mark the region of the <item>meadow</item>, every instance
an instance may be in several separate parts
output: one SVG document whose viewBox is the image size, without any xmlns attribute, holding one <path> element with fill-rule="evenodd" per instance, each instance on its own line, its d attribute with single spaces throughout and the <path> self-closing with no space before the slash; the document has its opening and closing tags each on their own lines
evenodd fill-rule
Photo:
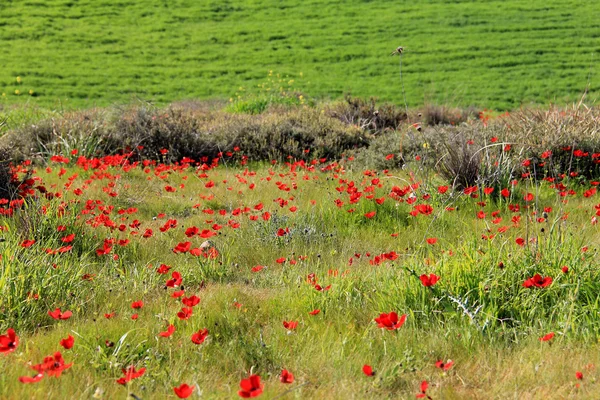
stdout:
<svg viewBox="0 0 600 400">
<path fill-rule="evenodd" d="M 587 150 L 585 142 L 565 147 L 559 140 L 573 141 L 597 132 L 598 110 L 581 108 L 532 114 L 536 125 L 525 126 L 525 113 L 466 121 L 454 129 L 467 133 L 461 148 L 473 150 L 462 163 L 467 164 L 481 153 L 475 182 L 456 169 L 450 176 L 441 150 L 433 140 L 449 128 L 426 127 L 421 133 L 411 124 L 400 125 L 397 132 L 417 138 L 410 160 L 398 150 L 399 139 L 382 154 L 386 161 L 406 157 L 402 168 L 372 169 L 360 164 L 360 153 L 329 159 L 303 147 L 300 155 L 259 160 L 249 150 L 235 146 L 215 155 L 169 161 L 169 153 L 180 150 L 164 148 L 151 158 L 142 145 L 100 156 L 77 144 L 11 165 L 2 164 L 8 200 L 2 201 L 0 221 L 0 398 L 241 398 L 357 398 L 501 399 L 594 398 L 598 392 L 600 285 L 598 262 L 598 153 Z M 155 136 L 178 116 L 159 109 L 148 121 L 169 120 L 146 126 Z M 552 139 L 538 128 L 552 120 L 573 136 Z M 513 137 L 515 129 L 532 132 L 527 151 Z M 537 138 L 543 147 L 532 147 Z"/>
<path fill-rule="evenodd" d="M 407 101 L 410 107 L 432 104 L 484 107 L 504 111 L 531 104 L 569 103 L 579 98 L 587 87 L 590 101 L 596 99 L 600 89 L 597 76 L 600 26 L 597 4 L 578 0 L 490 1 L 424 1 L 417 4 L 389 1 L 228 1 L 88 0 L 84 1 L 58 0 L 36 1 L 1 1 L 0 8 L 0 54 L 3 60 L 0 75 L 1 104 L 6 107 L 24 103 L 58 111 L 126 103 L 141 99 L 161 106 L 182 99 L 229 99 L 262 83 L 270 70 L 288 80 L 296 80 L 294 88 L 321 99 L 336 99 L 347 93 L 365 98 L 372 96 L 398 104 L 404 103 L 399 77 L 399 59 L 388 56 L 398 46 L 405 46 L 402 65 Z"/>
</svg>

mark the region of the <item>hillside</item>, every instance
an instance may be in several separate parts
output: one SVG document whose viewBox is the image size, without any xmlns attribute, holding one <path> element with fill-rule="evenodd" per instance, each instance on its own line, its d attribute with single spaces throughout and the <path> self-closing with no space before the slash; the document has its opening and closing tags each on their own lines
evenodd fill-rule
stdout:
<svg viewBox="0 0 600 400">
<path fill-rule="evenodd" d="M 348 92 L 362 97 L 375 96 L 398 104 L 402 102 L 398 60 L 388 54 L 399 45 L 404 46 L 403 71 L 409 106 L 432 103 L 480 106 L 502 110 L 529 103 L 568 102 L 578 99 L 589 81 L 591 102 L 600 91 L 597 54 L 600 48 L 600 9 L 594 2 L 543 0 L 529 1 L 430 1 L 414 4 L 386 1 L 276 1 L 110 0 L 25 0 L 0 2 L 0 55 L 3 61 L 0 77 L 1 104 L 30 103 L 48 107 L 85 107 L 131 101 L 137 98 L 162 104 L 175 100 L 190 98 L 230 98 L 240 87 L 251 88 L 264 81 L 269 70 L 296 80 L 294 87 L 312 96 L 334 98 Z"/>
</svg>

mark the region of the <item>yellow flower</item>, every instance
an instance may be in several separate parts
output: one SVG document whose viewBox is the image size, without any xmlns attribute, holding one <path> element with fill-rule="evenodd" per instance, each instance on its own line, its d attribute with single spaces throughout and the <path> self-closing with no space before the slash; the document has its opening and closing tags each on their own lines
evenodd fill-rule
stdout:
<svg viewBox="0 0 600 400">
<path fill-rule="evenodd" d="M 23 83 L 22 82 L 22 80 L 20 76 L 17 76 L 16 78 L 16 82 L 19 84 Z"/>
<path fill-rule="evenodd" d="M 20 95 L 21 92 L 17 89 L 16 91 L 15 89 L 15 93 L 14 91 L 15 95 Z"/>
<path fill-rule="evenodd" d="M 35 91 L 34 93 L 34 90 L 30 89 L 28 93 L 30 94 L 28 95 L 34 95 Z"/>
<path fill-rule="evenodd" d="M 428 149 L 430 147 L 428 142 L 426 142 L 423 144 L 423 148 Z"/>
</svg>

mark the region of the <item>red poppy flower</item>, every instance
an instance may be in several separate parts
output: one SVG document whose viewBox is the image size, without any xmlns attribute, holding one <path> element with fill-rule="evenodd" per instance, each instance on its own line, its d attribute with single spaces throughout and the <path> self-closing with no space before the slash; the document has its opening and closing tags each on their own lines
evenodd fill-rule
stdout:
<svg viewBox="0 0 600 400">
<path fill-rule="evenodd" d="M 32 246 L 36 241 L 34 240 L 25 240 L 19 245 L 24 248 L 28 248 Z"/>
<path fill-rule="evenodd" d="M 363 373 L 368 376 L 374 376 L 375 374 L 371 366 L 365 364 L 362 368 Z"/>
<path fill-rule="evenodd" d="M 294 375 L 285 369 L 283 369 L 280 376 L 280 382 L 288 384 L 290 384 L 294 382 Z"/>
<path fill-rule="evenodd" d="M 70 243 L 74 240 L 75 236 L 75 234 L 71 234 L 62 238 L 61 241 L 64 243 Z"/>
<path fill-rule="evenodd" d="M 74 337 L 70 335 L 67 338 L 63 339 L 60 340 L 60 345 L 67 350 L 72 348 L 74 344 Z"/>
<path fill-rule="evenodd" d="M 368 219 L 371 219 L 372 218 L 376 215 L 376 211 L 372 211 L 370 212 L 369 212 L 363 215 Z"/>
<path fill-rule="evenodd" d="M 238 395 L 243 398 L 251 398 L 259 396 L 263 391 L 263 386 L 260 382 L 260 376 L 256 375 L 252 375 L 246 379 L 242 379 L 240 383 L 241 390 L 238 391 Z"/>
<path fill-rule="evenodd" d="M 195 295 L 191 296 L 182 298 L 182 303 L 187 306 L 189 307 L 193 307 L 200 303 L 200 298 Z"/>
<path fill-rule="evenodd" d="M 284 236 L 290 232 L 289 228 L 284 228 L 286 229 L 280 228 L 277 231 L 276 235 L 280 237 L 283 236 Z"/>
<path fill-rule="evenodd" d="M 257 266 L 256 266 L 251 269 L 252 272 L 257 272 L 261 271 L 264 267 L 265 266 L 259 266 L 261 265 Z"/>
<path fill-rule="evenodd" d="M 191 242 L 182 242 L 177 244 L 173 251 L 176 254 L 181 253 L 185 253 L 189 251 L 191 247 Z"/>
<path fill-rule="evenodd" d="M 403 314 L 399 319 L 398 314 L 395 312 L 388 313 L 390 314 L 381 313 L 379 317 L 374 319 L 377 323 L 379 328 L 384 328 L 388 330 L 392 330 L 399 329 L 405 323 L 407 315 Z"/>
<path fill-rule="evenodd" d="M 131 307 L 134 309 L 140 309 L 142 308 L 144 304 L 143 301 L 139 300 L 131 303 Z"/>
<path fill-rule="evenodd" d="M 40 374 L 46 374 L 50 376 L 60 377 L 63 371 L 71 367 L 74 363 L 66 364 L 60 352 L 57 352 L 52 356 L 45 357 L 42 363 L 30 367 L 35 370 Z"/>
<path fill-rule="evenodd" d="M 195 387 L 184 383 L 185 384 L 182 384 L 178 387 L 176 387 L 173 389 L 177 397 L 184 399 L 190 397 L 193 392 Z"/>
<path fill-rule="evenodd" d="M 579 380 L 583 380 L 583 373 L 579 371 L 577 371 L 575 377 L 576 375 L 576 379 Z"/>
<path fill-rule="evenodd" d="M 53 311 L 48 311 L 48 315 L 57 320 L 65 320 L 69 319 L 72 315 L 72 311 L 65 311 L 64 313 L 58 308 L 57 308 Z"/>
<path fill-rule="evenodd" d="M 171 267 L 164 264 L 161 264 L 157 270 L 157 273 L 160 274 L 167 274 Z"/>
<path fill-rule="evenodd" d="M 193 314 L 193 309 L 190 307 L 183 307 L 177 314 L 178 318 L 182 320 L 188 320 Z"/>
<path fill-rule="evenodd" d="M 426 398 L 431 399 L 431 397 L 426 394 L 426 392 L 428 388 L 428 382 L 426 381 L 422 381 L 420 388 L 420 394 L 419 392 L 416 396 L 416 398 L 423 398 L 428 397 Z"/>
<path fill-rule="evenodd" d="M 197 227 L 193 226 L 191 227 L 186 229 L 185 234 L 186 236 L 191 238 L 197 234 L 198 234 L 199 230 Z"/>
<path fill-rule="evenodd" d="M 15 332 L 13 328 L 9 328 L 5 335 L 0 335 L 0 353 L 8 353 L 12 352 L 18 347 L 19 339 Z"/>
<path fill-rule="evenodd" d="M 283 321 L 283 327 L 289 330 L 293 330 L 297 328 L 298 322 L 299 321 Z"/>
<path fill-rule="evenodd" d="M 309 313 L 309 314 L 314 316 L 315 315 L 319 314 L 321 310 L 320 309 L 316 309 L 310 312 Z"/>
<path fill-rule="evenodd" d="M 428 276 L 424 274 L 419 277 L 422 283 L 425 287 L 429 287 L 433 286 L 439 281 L 440 277 L 434 274 L 431 274 Z"/>
<path fill-rule="evenodd" d="M 437 238 L 427 238 L 426 240 L 429 245 L 435 245 L 433 244 L 437 243 Z"/>
<path fill-rule="evenodd" d="M 114 317 L 115 315 L 114 311 L 113 313 L 105 313 L 104 316 L 106 319 L 110 319 Z"/>
<path fill-rule="evenodd" d="M 168 280 L 167 281 L 165 285 L 172 288 L 179 286 L 182 282 L 182 277 L 180 273 L 176 271 L 175 270 L 172 274 L 172 279 Z"/>
<path fill-rule="evenodd" d="M 208 329 L 204 328 L 206 329 L 202 329 L 195 333 L 191 336 L 191 341 L 196 344 L 198 345 L 203 343 L 208 335 Z"/>
<path fill-rule="evenodd" d="M 555 335 L 554 331 L 545 335 L 539 339 L 540 341 L 544 342 L 552 340 Z"/>
<path fill-rule="evenodd" d="M 522 286 L 527 288 L 536 287 L 544 288 L 550 286 L 553 280 L 552 277 L 542 277 L 538 274 L 535 274 L 534 276 L 524 281 L 523 285 Z"/>
<path fill-rule="evenodd" d="M 425 215 L 429 215 L 433 212 L 433 208 L 431 205 L 425 204 L 420 204 L 415 206 L 415 210 L 420 214 Z"/>
<path fill-rule="evenodd" d="M 168 330 L 159 333 L 159 336 L 164 337 L 169 337 L 174 333 L 176 329 L 174 325 L 170 324 L 167 329 Z"/>
<path fill-rule="evenodd" d="M 202 239 L 203 238 L 207 239 L 213 236 L 217 235 L 217 233 L 209 230 L 208 229 L 204 229 L 199 235 Z"/>
<path fill-rule="evenodd" d="M 44 375 L 41 373 L 38 374 L 32 377 L 26 376 L 19 377 L 19 381 L 22 383 L 34 383 L 38 382 L 42 379 Z"/>
<path fill-rule="evenodd" d="M 436 367 L 442 369 L 443 371 L 447 371 L 448 370 L 452 367 L 454 362 L 451 360 L 447 360 L 449 361 L 445 363 L 441 360 L 440 360 L 435 363 L 435 365 Z"/>
<path fill-rule="evenodd" d="M 116 382 L 122 385 L 124 385 L 133 379 L 136 379 L 144 375 L 146 368 L 142 368 L 136 371 L 135 366 L 131 366 L 127 369 L 122 369 L 124 376 L 118 379 Z"/>
</svg>

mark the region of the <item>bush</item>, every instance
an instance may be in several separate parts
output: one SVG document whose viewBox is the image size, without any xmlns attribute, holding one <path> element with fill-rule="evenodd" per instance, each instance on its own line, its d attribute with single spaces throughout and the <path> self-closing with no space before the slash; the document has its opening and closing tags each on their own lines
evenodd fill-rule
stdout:
<svg viewBox="0 0 600 400">
<path fill-rule="evenodd" d="M 470 120 L 476 120 L 479 116 L 479 111 L 472 107 L 464 109 L 435 105 L 426 105 L 421 113 L 424 123 L 429 126 L 442 125 L 459 125 Z"/>
<path fill-rule="evenodd" d="M 11 160 L 11 156 L 8 150 L 4 149 L 0 149 L 0 199 L 13 199 L 17 190 L 15 183 L 14 177 L 10 166 Z"/>
<path fill-rule="evenodd" d="M 397 130 L 403 123 L 407 121 L 407 116 L 404 110 L 389 104 L 383 104 L 377 107 L 376 99 L 372 98 L 367 101 L 356 97 L 346 96 L 345 101 L 334 104 L 325 108 L 326 114 L 331 117 L 339 120 L 344 123 L 372 133 L 379 133 L 391 130 Z"/>
</svg>

